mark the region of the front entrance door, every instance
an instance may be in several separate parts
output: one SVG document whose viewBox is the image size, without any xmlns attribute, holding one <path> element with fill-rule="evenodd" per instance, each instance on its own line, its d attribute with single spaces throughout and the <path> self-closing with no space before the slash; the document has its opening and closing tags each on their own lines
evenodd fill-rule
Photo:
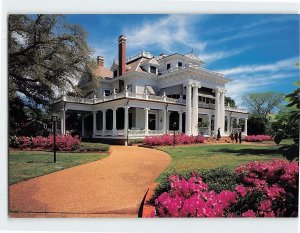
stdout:
<svg viewBox="0 0 300 233">
<path fill-rule="evenodd" d="M 149 119 L 148 126 L 150 130 L 155 130 L 156 128 L 156 115 L 155 114 L 151 114 L 150 112 L 149 117 Z"/>
</svg>

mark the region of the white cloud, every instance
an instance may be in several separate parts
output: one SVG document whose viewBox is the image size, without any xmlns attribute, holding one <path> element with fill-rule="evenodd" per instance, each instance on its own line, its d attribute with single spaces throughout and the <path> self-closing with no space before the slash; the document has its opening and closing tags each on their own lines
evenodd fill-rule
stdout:
<svg viewBox="0 0 300 233">
<path fill-rule="evenodd" d="M 240 76 L 239 79 L 236 79 L 226 85 L 226 88 L 228 92 L 228 96 L 232 97 L 236 101 L 237 105 L 241 106 L 242 104 L 242 96 L 246 95 L 248 93 L 261 91 L 269 87 L 274 84 L 278 83 L 278 80 L 283 79 L 291 78 L 295 77 L 295 73 L 289 73 L 267 74 L 263 75 L 259 73 L 257 74 L 253 74 Z"/>
<path fill-rule="evenodd" d="M 172 48 L 175 44 L 180 43 L 185 45 L 196 50 L 201 51 L 205 48 L 205 43 L 197 40 L 193 36 L 194 34 L 191 30 L 191 25 L 193 20 L 193 16 L 179 15 L 171 15 L 159 19 L 159 20 L 144 23 L 133 28 L 124 28 L 124 32 L 128 39 L 127 43 L 128 47 L 135 48 L 148 48 L 152 46 L 157 46 L 164 50 L 168 51 L 172 51 Z"/>
<path fill-rule="evenodd" d="M 237 67 L 224 70 L 219 70 L 218 72 L 228 76 L 229 75 L 235 75 L 247 73 L 246 74 L 252 73 L 263 72 L 275 72 L 279 70 L 289 70 L 296 69 L 296 63 L 299 62 L 299 58 L 295 57 L 294 58 L 284 59 L 286 60 L 281 60 L 272 64 L 258 65 L 253 65 L 239 66 Z"/>
<path fill-rule="evenodd" d="M 217 60 L 218 60 L 229 57 L 240 54 L 241 53 L 251 48 L 252 47 L 245 47 L 243 48 L 231 50 L 226 51 L 212 52 L 209 53 L 205 52 L 198 54 L 198 56 L 203 62 L 207 63 L 211 63 Z"/>
</svg>

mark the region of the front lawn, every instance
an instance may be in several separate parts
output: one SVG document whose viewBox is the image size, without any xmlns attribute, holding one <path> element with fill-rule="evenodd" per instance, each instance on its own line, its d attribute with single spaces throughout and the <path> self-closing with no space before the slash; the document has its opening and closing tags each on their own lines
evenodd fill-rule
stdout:
<svg viewBox="0 0 300 233">
<path fill-rule="evenodd" d="M 167 168 L 157 179 L 158 182 L 162 181 L 163 177 L 171 173 L 179 173 L 196 171 L 212 169 L 220 167 L 228 168 L 229 169 L 233 169 L 239 165 L 244 164 L 251 161 L 268 161 L 276 158 L 279 159 L 284 159 L 280 148 L 284 145 L 282 143 L 278 146 L 273 145 L 259 146 L 254 145 L 232 144 L 215 144 L 211 145 L 187 146 L 178 146 L 174 147 L 170 146 L 166 147 L 160 147 L 159 149 L 166 152 L 170 155 L 172 159 L 169 166 Z"/>
<path fill-rule="evenodd" d="M 106 153 L 65 153 L 57 152 L 57 162 L 53 164 L 53 152 L 33 151 L 18 151 L 10 150 L 9 153 L 9 184 L 13 184 L 22 181 L 35 177 L 51 173 L 57 171 L 72 167 L 94 161 L 101 159 L 109 155 Z"/>
</svg>

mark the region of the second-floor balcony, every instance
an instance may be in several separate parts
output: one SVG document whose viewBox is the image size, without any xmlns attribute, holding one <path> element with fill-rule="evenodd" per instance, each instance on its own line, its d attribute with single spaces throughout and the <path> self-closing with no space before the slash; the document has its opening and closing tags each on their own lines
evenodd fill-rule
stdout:
<svg viewBox="0 0 300 233">
<path fill-rule="evenodd" d="M 124 91 L 120 93 L 114 93 L 110 95 L 99 98 L 93 97 L 95 98 L 84 98 L 69 96 L 64 96 L 57 98 L 54 100 L 54 104 L 60 102 L 60 101 L 73 103 L 96 104 L 97 104 L 118 99 L 126 98 L 133 99 L 147 100 L 157 102 L 164 102 L 170 104 L 180 104 L 185 105 L 186 101 L 185 99 L 181 98 L 177 99 L 168 97 L 165 95 L 162 96 L 150 95 L 146 93 L 144 94 L 140 94 L 127 91 Z M 215 109 L 215 104 L 211 103 L 207 103 L 199 101 L 199 108 L 202 108 Z M 247 113 L 247 110 L 228 106 L 225 106 L 225 110 L 239 112 L 243 113 Z"/>
</svg>

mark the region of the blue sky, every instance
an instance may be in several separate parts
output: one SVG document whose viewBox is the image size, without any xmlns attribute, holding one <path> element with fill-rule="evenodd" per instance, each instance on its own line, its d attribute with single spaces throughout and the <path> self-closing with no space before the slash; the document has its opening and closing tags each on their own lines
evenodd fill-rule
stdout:
<svg viewBox="0 0 300 233">
<path fill-rule="evenodd" d="M 101 55 L 105 57 L 106 66 L 110 67 L 113 59 L 117 57 L 117 39 L 119 35 L 125 34 L 127 38 L 127 56 L 135 55 L 139 51 L 145 50 L 157 55 L 164 53 L 189 53 L 192 49 L 205 63 L 205 68 L 224 73 L 225 77 L 233 80 L 227 85 L 228 95 L 232 97 L 240 104 L 240 97 L 250 92 L 273 91 L 287 93 L 294 89 L 293 83 L 300 78 L 299 71 L 295 65 L 299 60 L 299 15 L 197 15 L 128 15 L 67 15 L 68 22 L 79 24 L 87 31 L 89 46 L 95 51 L 94 56 Z"/>
</svg>

